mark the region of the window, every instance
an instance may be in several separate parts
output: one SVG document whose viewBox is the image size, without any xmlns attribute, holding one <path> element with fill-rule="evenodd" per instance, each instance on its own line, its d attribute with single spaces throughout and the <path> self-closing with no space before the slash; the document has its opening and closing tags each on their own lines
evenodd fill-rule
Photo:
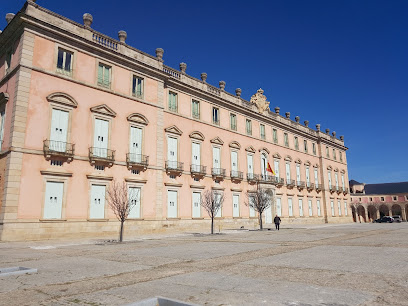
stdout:
<svg viewBox="0 0 408 306">
<path fill-rule="evenodd" d="M 381 201 L 385 201 L 384 197 L 381 197 Z M 362 201 L 360 200 L 360 201 Z M 361 198 L 360 198 L 361 199 Z"/>
<path fill-rule="evenodd" d="M 61 152 L 66 152 L 67 146 L 67 134 L 68 130 L 69 112 L 53 108 L 51 118 L 51 128 L 50 135 L 49 148 L 54 151 Z"/>
<path fill-rule="evenodd" d="M 139 127 L 134 126 L 130 126 L 130 133 L 129 154 L 129 161 L 139 163 L 143 162 L 142 154 L 143 134 L 143 129 Z"/>
<path fill-rule="evenodd" d="M 167 140 L 167 150 L 168 166 L 169 168 L 176 169 L 178 168 L 178 138 L 172 137 L 168 137 Z"/>
<path fill-rule="evenodd" d="M 304 140 L 304 152 L 307 153 L 308 153 L 308 151 L 307 140 Z"/>
<path fill-rule="evenodd" d="M 237 129 L 237 121 L 236 114 L 232 114 L 231 112 L 230 117 L 230 126 L 231 130 L 232 130 L 236 131 Z"/>
<path fill-rule="evenodd" d="M 62 203 L 64 184 L 63 182 L 57 182 L 47 181 L 46 184 L 45 200 L 43 218 L 46 219 L 61 219 L 62 215 Z"/>
<path fill-rule="evenodd" d="M 93 155 L 98 157 L 107 158 L 108 156 L 108 145 L 109 125 L 109 121 L 95 118 L 94 125 L 94 148 Z"/>
<path fill-rule="evenodd" d="M 260 125 L 260 135 L 261 139 L 265 139 L 266 138 L 265 133 L 265 125 L 261 124 Z"/>
<path fill-rule="evenodd" d="M 393 201 L 397 201 L 397 196 L 393 196 Z"/>
<path fill-rule="evenodd" d="M 303 217 L 303 199 L 299 199 L 298 202 L 299 200 L 299 216 L 302 217 Z"/>
<path fill-rule="evenodd" d="M 313 154 L 316 155 L 316 145 L 314 142 L 312 145 Z"/>
<path fill-rule="evenodd" d="M 312 199 L 309 199 L 308 201 L 309 215 L 310 216 L 314 215 L 313 214 L 312 203 Z"/>
<path fill-rule="evenodd" d="M 342 153 L 343 152 L 339 152 L 339 158 L 340 162 L 343 162 Z"/>
<path fill-rule="evenodd" d="M 319 188 L 318 173 L 318 169 L 316 168 L 314 168 L 314 173 L 315 187 L 318 188 Z"/>
<path fill-rule="evenodd" d="M 173 92 L 169 92 L 169 96 L 168 109 L 173 112 L 177 112 L 178 107 L 177 94 Z"/>
<path fill-rule="evenodd" d="M 286 174 L 286 178 L 288 184 L 291 180 L 290 164 L 289 162 L 288 162 L 287 161 L 285 166 Z"/>
<path fill-rule="evenodd" d="M 326 157 L 329 158 L 330 157 L 329 152 L 329 148 L 330 147 L 326 146 Z"/>
<path fill-rule="evenodd" d="M 104 219 L 105 215 L 105 202 L 106 186 L 104 185 L 92 185 L 91 188 L 91 198 L 89 216 L 90 219 Z"/>
<path fill-rule="evenodd" d="M 284 143 L 286 147 L 290 147 L 289 146 L 288 134 L 286 133 L 284 133 Z"/>
<path fill-rule="evenodd" d="M 177 218 L 178 212 L 177 205 L 178 195 L 178 191 L 168 190 L 167 198 L 168 198 L 167 217 L 170 218 Z"/>
<path fill-rule="evenodd" d="M 136 76 L 133 76 L 132 89 L 132 95 L 138 98 L 144 99 L 143 98 L 143 87 L 144 79 L 140 77 Z"/>
<path fill-rule="evenodd" d="M 406 195 L 405 198 L 406 201 L 408 201 L 408 195 Z"/>
<path fill-rule="evenodd" d="M 319 198 L 316 202 L 317 208 L 317 212 L 318 216 L 321 216 L 321 211 L 320 202 Z"/>
<path fill-rule="evenodd" d="M 334 201 L 333 200 L 329 201 L 331 202 L 331 215 L 334 216 L 335 216 L 334 205 Z"/>
<path fill-rule="evenodd" d="M 370 196 L 369 201 L 372 202 L 372 197 L 371 198 Z"/>
<path fill-rule="evenodd" d="M 289 215 L 290 217 L 293 216 L 293 202 L 292 198 L 288 198 L 288 203 Z"/>
<path fill-rule="evenodd" d="M 251 120 L 247 119 L 246 120 L 246 131 L 247 135 L 252 135 L 252 124 Z"/>
<path fill-rule="evenodd" d="M 192 101 L 192 117 L 196 119 L 200 119 L 200 105 L 199 101 L 193 100 Z"/>
<path fill-rule="evenodd" d="M 62 49 L 58 48 L 57 68 L 57 72 L 60 73 L 67 75 L 72 75 L 72 71 L 73 53 Z"/>
<path fill-rule="evenodd" d="M 212 113 L 212 120 L 213 124 L 219 125 L 220 123 L 219 109 L 214 107 L 213 106 Z"/>
<path fill-rule="evenodd" d="M 278 139 L 277 130 L 275 129 L 273 129 L 273 139 L 274 143 L 278 143 Z"/>
<path fill-rule="evenodd" d="M 328 179 L 329 189 L 333 188 L 332 187 L 332 179 L 331 172 L 329 169 L 328 174 Z"/>
<path fill-rule="evenodd" d="M 0 124 L 0 147 L 2 148 L 3 143 L 4 139 L 4 134 L 5 118 L 5 109 L 3 109 L 0 113 L 0 121 L 1 119 Z"/>
<path fill-rule="evenodd" d="M 5 72 L 6 74 L 10 72 L 12 57 L 13 54 L 11 48 L 8 52 L 7 50 L 5 61 Z"/>
<path fill-rule="evenodd" d="M 234 193 L 233 198 L 233 217 L 236 218 L 240 216 L 239 205 L 239 195 L 235 195 Z"/>
<path fill-rule="evenodd" d="M 341 210 L 341 202 L 342 201 L 338 200 L 338 215 L 341 216 L 342 215 Z"/>
<path fill-rule="evenodd" d="M 348 202 L 344 201 L 344 213 L 346 217 L 348 214 L 347 207 L 347 203 Z"/>
<path fill-rule="evenodd" d="M 298 137 L 295 136 L 294 139 L 294 143 L 296 151 L 297 150 L 299 150 L 299 144 Z"/>
<path fill-rule="evenodd" d="M 141 194 L 141 189 L 142 188 L 138 187 L 129 186 L 128 189 L 128 199 L 130 206 L 130 210 L 128 216 L 129 219 L 134 219 L 141 218 L 141 208 L 140 204 Z"/>
<path fill-rule="evenodd" d="M 108 66 L 101 63 L 99 63 L 98 70 L 98 85 L 106 88 L 110 88 L 111 82 L 111 72 L 112 68 Z"/>
<path fill-rule="evenodd" d="M 195 218 L 200 218 L 201 216 L 201 208 L 200 204 L 201 200 L 201 193 L 197 192 L 193 192 L 192 197 L 192 217 Z"/>
<path fill-rule="evenodd" d="M 336 151 L 337 150 L 333 149 L 333 159 L 336 160 Z"/>
<path fill-rule="evenodd" d="M 279 217 L 283 216 L 282 215 L 281 199 L 282 198 L 276 198 L 276 212 Z"/>
</svg>

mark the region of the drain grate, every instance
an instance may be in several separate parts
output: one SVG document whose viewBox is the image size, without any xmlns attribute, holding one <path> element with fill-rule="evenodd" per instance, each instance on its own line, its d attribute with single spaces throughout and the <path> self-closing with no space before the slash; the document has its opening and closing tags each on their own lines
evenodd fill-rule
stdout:
<svg viewBox="0 0 408 306">
<path fill-rule="evenodd" d="M 7 268 L 0 268 L 0 277 L 5 276 L 17 275 L 28 274 L 37 273 L 37 269 L 22 267 L 9 267 Z"/>
</svg>

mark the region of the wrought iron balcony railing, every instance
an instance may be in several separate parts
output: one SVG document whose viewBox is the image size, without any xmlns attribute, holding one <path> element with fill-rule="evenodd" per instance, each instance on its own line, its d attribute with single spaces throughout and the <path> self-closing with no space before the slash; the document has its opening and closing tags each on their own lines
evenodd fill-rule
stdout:
<svg viewBox="0 0 408 306">
<path fill-rule="evenodd" d="M 320 184 L 316 183 L 315 184 L 315 189 L 318 193 L 319 192 L 322 190 Z"/>
<path fill-rule="evenodd" d="M 346 194 L 350 191 L 349 190 L 348 188 L 343 188 L 343 193 Z"/>
<path fill-rule="evenodd" d="M 184 164 L 183 162 L 173 161 L 165 161 L 165 168 L 167 172 L 182 172 L 183 170 Z"/>
<path fill-rule="evenodd" d="M 304 189 L 305 187 L 305 182 L 303 181 L 296 181 L 296 187 L 299 189 Z"/>
<path fill-rule="evenodd" d="M 220 178 L 226 177 L 225 176 L 225 174 L 226 170 L 222 168 L 212 168 L 212 171 L 211 172 L 213 177 Z"/>
<path fill-rule="evenodd" d="M 274 181 L 274 176 L 271 176 L 267 174 L 261 174 L 259 177 L 260 182 L 265 183 L 271 183 L 271 185 Z"/>
<path fill-rule="evenodd" d="M 334 186 L 329 186 L 329 191 L 332 193 L 334 193 L 336 189 L 336 187 Z"/>
<path fill-rule="evenodd" d="M 243 172 L 239 171 L 231 170 L 230 174 L 231 178 L 231 179 L 236 180 L 242 180 L 243 178 Z"/>
<path fill-rule="evenodd" d="M 66 156 L 70 156 L 74 155 L 75 145 L 70 143 L 58 141 L 50 140 L 46 139 L 48 140 L 44 140 L 43 145 L 43 149 L 45 154 L 59 155 Z"/>
<path fill-rule="evenodd" d="M 126 155 L 126 159 L 128 167 L 128 168 L 137 167 L 147 168 L 147 167 L 149 163 L 149 156 L 144 155 L 140 154 L 132 153 L 127 153 Z"/>
<path fill-rule="evenodd" d="M 295 181 L 291 179 L 286 179 L 286 186 L 290 188 L 293 188 L 295 185 Z"/>
<path fill-rule="evenodd" d="M 113 164 L 115 156 L 115 150 L 107 149 L 106 148 L 90 147 L 89 150 L 89 156 L 91 163 L 95 163 L 96 161 L 107 162 L 111 165 Z"/>
<path fill-rule="evenodd" d="M 312 191 L 314 188 L 314 183 L 308 182 L 307 181 L 306 186 L 308 191 Z"/>
<path fill-rule="evenodd" d="M 255 182 L 259 180 L 259 176 L 258 174 L 248 173 L 247 174 L 247 180 L 250 182 Z"/>
<path fill-rule="evenodd" d="M 194 164 L 190 165 L 190 170 L 191 174 L 196 175 L 200 175 L 204 176 L 206 173 L 206 166 L 198 165 L 192 165 Z"/>
<path fill-rule="evenodd" d="M 273 184 L 279 186 L 277 187 L 282 186 L 284 185 L 284 179 L 276 176 L 274 176 L 273 179 Z"/>
</svg>

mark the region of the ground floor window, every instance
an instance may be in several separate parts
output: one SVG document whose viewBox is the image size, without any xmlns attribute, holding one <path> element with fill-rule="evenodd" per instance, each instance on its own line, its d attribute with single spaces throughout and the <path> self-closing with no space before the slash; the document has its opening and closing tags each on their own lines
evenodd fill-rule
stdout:
<svg viewBox="0 0 408 306">
<path fill-rule="evenodd" d="M 62 204 L 63 198 L 64 182 L 57 182 L 47 181 L 46 184 L 45 201 L 44 206 L 43 219 L 61 219 L 62 215 Z"/>
</svg>

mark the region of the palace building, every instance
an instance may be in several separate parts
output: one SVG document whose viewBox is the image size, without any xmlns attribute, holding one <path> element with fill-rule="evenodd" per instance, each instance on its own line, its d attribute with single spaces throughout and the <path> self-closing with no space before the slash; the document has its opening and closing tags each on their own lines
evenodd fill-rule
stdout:
<svg viewBox="0 0 408 306">
<path fill-rule="evenodd" d="M 225 90 L 226 83 L 220 80 L 218 88 L 207 83 L 207 73 L 202 73 L 199 79 L 186 74 L 187 65 L 181 62 L 179 70 L 164 65 L 164 49 L 158 48 L 153 56 L 126 45 L 126 31 L 119 31 L 117 40 L 95 31 L 92 26 L 93 19 L 90 14 L 83 14 L 82 25 L 50 11 L 29 0 L 17 14 L 6 14 L 8 23 L 0 35 L 0 111 L 1 115 L 0 190 L 0 240 L 22 240 L 56 238 L 111 237 L 118 234 L 119 224 L 106 202 L 106 190 L 113 180 L 127 183 L 129 190 L 137 191 L 137 203 L 125 224 L 125 237 L 130 238 L 141 233 L 165 231 L 184 231 L 209 230 L 208 214 L 199 205 L 203 190 L 215 190 L 225 195 L 225 202 L 216 219 L 216 228 L 255 228 L 258 223 L 257 214 L 245 205 L 247 192 L 261 184 L 273 190 L 273 204 L 263 215 L 267 227 L 276 213 L 283 218 L 283 223 L 329 223 L 352 222 L 352 213 L 348 209 L 350 202 L 346 153 L 343 137 L 321 131 L 319 124 L 312 130 L 308 121 L 292 120 L 289 111 L 282 115 L 278 106 L 272 112 L 262 89 L 254 93 L 249 101 L 242 99 L 239 87 L 233 95 Z M 276 175 L 271 175 L 266 169 L 268 161 Z"/>
</svg>

